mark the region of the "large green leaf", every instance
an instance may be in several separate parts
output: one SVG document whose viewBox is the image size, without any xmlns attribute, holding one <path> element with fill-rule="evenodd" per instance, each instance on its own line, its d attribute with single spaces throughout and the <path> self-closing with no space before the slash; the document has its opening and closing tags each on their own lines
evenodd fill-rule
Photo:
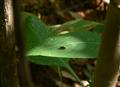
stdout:
<svg viewBox="0 0 120 87">
<path fill-rule="evenodd" d="M 59 36 L 55 36 L 53 32 L 41 21 L 37 19 L 38 18 L 28 13 L 23 13 L 24 24 L 25 32 L 26 32 L 27 48 L 29 48 L 28 51 L 28 55 L 32 56 L 43 56 L 54 57 L 71 58 L 93 58 L 97 57 L 98 50 L 100 41 L 100 38 L 98 34 L 97 33 L 89 32 L 74 32 L 66 34 Z"/>
<path fill-rule="evenodd" d="M 37 46 L 37 47 L 32 49 L 28 51 L 28 56 L 45 56 L 52 57 L 73 58 L 93 58 L 97 57 L 100 41 L 100 37 L 97 33 L 91 32 L 74 32 L 72 33 L 65 34 L 63 35 L 50 37 L 47 39 L 46 40 L 42 45 Z"/>
<path fill-rule="evenodd" d="M 34 16 L 28 13 L 24 13 L 23 16 L 23 26 L 25 30 L 26 35 L 27 45 L 26 43 L 28 49 L 27 49 L 28 51 L 27 56 L 28 56 L 30 61 L 35 63 L 38 64 L 54 66 L 61 66 L 67 68 L 74 77 L 81 83 L 80 79 L 77 76 L 68 63 L 70 58 L 93 58 L 97 57 L 98 49 L 99 49 L 100 37 L 97 33 L 91 32 L 74 32 L 61 35 L 55 36 L 55 35 L 43 22 L 39 20 Z M 84 28 L 83 26 L 81 29 Z"/>
<path fill-rule="evenodd" d="M 47 38 L 52 37 L 54 35 L 52 31 L 46 26 L 48 25 L 46 25 L 40 20 L 35 16 L 29 13 L 25 12 L 24 12 L 20 15 L 22 15 L 22 23 L 23 23 L 22 25 L 25 30 L 25 34 L 27 42 L 26 40 L 27 45 L 26 43 L 27 48 L 30 48 L 26 50 L 28 50 L 28 51 L 32 49 L 34 49 L 34 47 L 38 47 L 43 43 L 45 42 Z M 60 59 L 60 58 L 58 59 L 54 57 L 50 58 L 52 57 L 43 56 L 39 55 L 40 56 L 34 55 L 36 56 L 31 55 L 33 56 L 29 56 L 29 60 L 32 62 L 36 63 L 37 64 L 45 65 L 60 66 L 64 66 L 65 68 L 65 63 L 68 63 L 69 59 Z"/>
</svg>

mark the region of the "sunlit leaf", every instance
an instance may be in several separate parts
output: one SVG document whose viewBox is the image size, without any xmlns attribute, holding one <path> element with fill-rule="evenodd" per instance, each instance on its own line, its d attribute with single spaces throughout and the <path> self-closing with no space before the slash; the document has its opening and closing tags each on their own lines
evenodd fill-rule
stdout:
<svg viewBox="0 0 120 87">
<path fill-rule="evenodd" d="M 27 51 L 27 55 L 29 60 L 34 63 L 44 65 L 55 66 L 59 66 L 67 68 L 74 77 L 81 83 L 80 79 L 78 77 L 72 69 L 69 64 L 69 59 L 74 58 L 96 58 L 98 54 L 98 51 L 100 43 L 100 38 L 99 34 L 94 32 L 91 32 L 85 31 L 95 27 L 100 24 L 99 23 L 87 21 L 81 20 L 69 22 L 62 25 L 62 27 L 70 29 L 70 31 L 74 31 L 75 32 L 70 32 L 58 35 L 55 34 L 49 27 L 36 17 L 28 13 L 24 13 L 22 15 L 22 19 L 23 23 L 22 25 L 25 30 L 26 41 Z"/>
<path fill-rule="evenodd" d="M 45 56 L 52 57 L 73 58 L 96 58 L 97 56 L 100 42 L 100 38 L 98 34 L 93 32 L 73 32 L 75 33 L 70 33 L 58 36 L 49 37 L 42 45 L 37 46 L 37 47 L 32 49 L 28 51 L 28 55 L 30 56 L 34 55 L 32 56 Z"/>
</svg>

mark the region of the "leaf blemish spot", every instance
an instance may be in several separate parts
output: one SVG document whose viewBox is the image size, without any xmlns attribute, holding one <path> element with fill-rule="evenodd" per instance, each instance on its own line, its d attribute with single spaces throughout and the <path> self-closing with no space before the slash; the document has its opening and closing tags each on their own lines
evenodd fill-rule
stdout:
<svg viewBox="0 0 120 87">
<path fill-rule="evenodd" d="M 63 50 L 67 49 L 65 48 L 67 47 L 61 46 L 57 49 Z"/>
</svg>

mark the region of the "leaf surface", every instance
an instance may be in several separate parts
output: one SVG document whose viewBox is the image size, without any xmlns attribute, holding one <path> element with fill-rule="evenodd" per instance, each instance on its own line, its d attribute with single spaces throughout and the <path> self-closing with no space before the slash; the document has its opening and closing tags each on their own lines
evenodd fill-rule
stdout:
<svg viewBox="0 0 120 87">
<path fill-rule="evenodd" d="M 100 37 L 97 33 L 91 32 L 73 32 L 75 33 L 70 33 L 58 36 L 49 37 L 49 38 L 45 40 L 45 42 L 35 48 L 32 48 L 34 49 L 28 51 L 28 55 L 30 56 L 34 55 L 32 56 L 45 56 L 52 57 L 73 58 L 95 58 L 97 57 L 100 41 Z"/>
</svg>

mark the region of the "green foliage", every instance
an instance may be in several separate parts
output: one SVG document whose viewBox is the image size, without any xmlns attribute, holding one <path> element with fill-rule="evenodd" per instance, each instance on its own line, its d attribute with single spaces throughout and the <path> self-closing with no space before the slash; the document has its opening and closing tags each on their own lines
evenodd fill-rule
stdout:
<svg viewBox="0 0 120 87">
<path fill-rule="evenodd" d="M 89 32 L 85 31 L 87 32 L 77 32 L 69 33 L 62 35 L 50 37 L 44 41 L 42 45 L 37 46 L 37 47 L 32 49 L 29 51 L 28 52 L 28 56 L 44 56 L 53 57 L 68 58 L 95 58 L 97 57 L 98 49 L 100 41 L 100 38 L 98 34 L 93 32 Z"/>
<path fill-rule="evenodd" d="M 61 25 L 57 25 L 51 26 L 49 27 L 51 28 L 59 33 L 60 32 L 68 31 L 69 32 L 76 32 L 89 31 L 93 31 L 99 33 L 101 33 L 103 31 L 104 25 L 101 23 L 96 22 L 92 21 L 85 20 L 81 19 L 75 19 L 77 20 L 73 20 L 65 23 Z"/>
<path fill-rule="evenodd" d="M 29 60 L 37 64 L 46 65 L 53 66 L 57 66 L 66 67 L 66 64 L 68 64 L 69 59 L 66 59 L 53 57 L 39 56 L 29 56 Z"/>
<path fill-rule="evenodd" d="M 77 20 L 70 21 L 63 24 L 61 27 L 68 29 L 70 29 L 72 31 L 86 31 L 87 29 L 87 31 L 92 29 L 93 28 L 94 28 L 99 25 L 100 25 L 102 24 L 92 21 L 90 21 L 81 19 L 77 19 Z"/>
<path fill-rule="evenodd" d="M 80 80 L 72 69 L 69 64 L 69 60 L 72 58 L 96 58 L 98 54 L 98 52 L 100 41 L 100 35 L 97 33 L 96 32 L 101 32 L 100 29 L 102 29 L 103 25 L 99 23 L 89 21 L 81 20 L 82 19 L 78 20 L 72 21 L 65 23 L 59 27 L 51 27 L 56 29 L 51 30 L 49 27 L 36 17 L 28 13 L 23 12 L 22 15 L 23 25 L 22 25 L 25 30 L 26 38 L 27 51 L 27 55 L 30 61 L 35 63 L 37 64 L 53 66 L 59 66 L 67 68 L 74 77 L 81 83 Z M 52 30 L 57 30 L 62 28 L 67 29 L 68 32 L 63 34 L 57 34 Z M 93 29 L 94 32 L 87 31 L 91 29 Z M 65 30 L 61 31 L 62 32 Z"/>
<path fill-rule="evenodd" d="M 24 12 L 23 11 L 22 16 L 23 24 L 22 24 L 25 31 L 26 41 L 27 46 L 28 50 L 35 48 L 33 47 L 37 47 L 37 46 L 42 44 L 45 40 L 46 39 L 49 37 L 54 35 L 52 31 L 48 29 L 46 25 L 40 20 L 36 17 L 31 14 Z"/>
</svg>

